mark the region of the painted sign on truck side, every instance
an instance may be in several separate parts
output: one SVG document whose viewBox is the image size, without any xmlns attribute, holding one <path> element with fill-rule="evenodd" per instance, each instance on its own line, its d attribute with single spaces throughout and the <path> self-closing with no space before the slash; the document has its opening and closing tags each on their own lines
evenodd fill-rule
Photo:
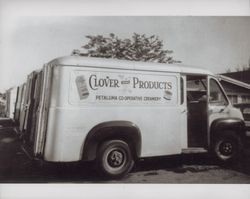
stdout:
<svg viewBox="0 0 250 199">
<path fill-rule="evenodd" d="M 71 74 L 71 81 L 70 85 L 71 87 L 71 91 L 69 96 L 69 100 L 71 104 L 98 103 L 125 104 L 136 104 L 134 105 L 143 104 L 159 104 L 170 105 L 177 104 L 178 95 L 177 90 L 177 76 L 163 75 L 144 74 L 134 73 L 99 72 L 95 71 L 73 71 Z"/>
</svg>

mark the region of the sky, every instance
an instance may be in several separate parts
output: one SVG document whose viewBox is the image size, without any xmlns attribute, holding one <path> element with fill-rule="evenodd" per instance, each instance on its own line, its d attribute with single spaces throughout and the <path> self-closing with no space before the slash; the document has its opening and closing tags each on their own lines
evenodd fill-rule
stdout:
<svg viewBox="0 0 250 199">
<path fill-rule="evenodd" d="M 19 85 L 25 81 L 27 75 L 34 70 L 42 68 L 43 64 L 57 57 L 70 55 L 73 49 L 80 49 L 83 45 L 87 43 L 86 35 L 109 35 L 109 33 L 113 33 L 122 38 L 130 38 L 134 32 L 141 34 L 152 35 L 157 35 L 164 43 L 164 49 L 173 50 L 173 55 L 174 59 L 182 61 L 183 64 L 195 66 L 208 69 L 214 73 L 224 73 L 229 69 L 234 70 L 237 66 L 248 65 L 250 56 L 250 17 L 199 17 L 195 16 L 191 17 L 183 16 L 185 17 L 164 16 L 154 17 L 110 16 L 91 17 L 83 16 L 21 16 L 9 18 L 8 22 L 0 21 L 0 93 L 11 87 Z"/>
</svg>

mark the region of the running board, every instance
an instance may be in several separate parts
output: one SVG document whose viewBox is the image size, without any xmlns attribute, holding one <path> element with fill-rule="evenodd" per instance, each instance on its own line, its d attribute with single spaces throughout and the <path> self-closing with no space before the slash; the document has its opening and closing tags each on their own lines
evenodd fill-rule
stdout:
<svg viewBox="0 0 250 199">
<path fill-rule="evenodd" d="M 194 148 L 190 148 L 182 149 L 182 153 L 185 154 L 200 153 L 206 153 L 209 151 L 203 148 L 195 147 Z"/>
</svg>

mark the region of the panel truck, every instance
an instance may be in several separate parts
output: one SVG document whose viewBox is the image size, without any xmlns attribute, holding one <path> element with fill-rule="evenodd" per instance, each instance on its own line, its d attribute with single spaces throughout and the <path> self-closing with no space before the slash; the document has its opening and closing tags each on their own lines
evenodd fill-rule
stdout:
<svg viewBox="0 0 250 199">
<path fill-rule="evenodd" d="M 6 92 L 6 116 L 11 119 L 14 119 L 15 105 L 17 94 L 17 87 L 11 87 L 13 88 L 9 88 Z"/>
<path fill-rule="evenodd" d="M 128 61 L 109 59 L 84 57 L 75 55 L 55 59 L 44 65 L 43 70 L 31 73 L 25 85 L 26 95 L 24 101 L 25 113 L 20 112 L 22 129 L 24 136 L 26 149 L 34 158 L 50 162 L 93 161 L 97 167 L 97 171 L 106 176 L 116 178 L 126 175 L 132 168 L 135 162 L 141 158 L 157 156 L 162 156 L 186 153 L 211 152 L 221 161 L 228 162 L 235 160 L 242 148 L 243 143 L 246 139 L 245 126 L 241 112 L 231 105 L 224 91 L 215 75 L 206 70 L 177 65 Z"/>
</svg>

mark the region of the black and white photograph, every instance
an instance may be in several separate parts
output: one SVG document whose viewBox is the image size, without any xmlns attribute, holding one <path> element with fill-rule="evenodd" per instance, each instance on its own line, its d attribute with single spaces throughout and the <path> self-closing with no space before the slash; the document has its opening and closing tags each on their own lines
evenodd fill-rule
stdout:
<svg viewBox="0 0 250 199">
<path fill-rule="evenodd" d="M 126 15 L 122 16 L 38 15 L 11 15 L 6 18 L 6 13 L 0 22 L 0 183 L 36 183 L 142 184 L 250 184 L 250 16 L 134 16 Z"/>
</svg>

